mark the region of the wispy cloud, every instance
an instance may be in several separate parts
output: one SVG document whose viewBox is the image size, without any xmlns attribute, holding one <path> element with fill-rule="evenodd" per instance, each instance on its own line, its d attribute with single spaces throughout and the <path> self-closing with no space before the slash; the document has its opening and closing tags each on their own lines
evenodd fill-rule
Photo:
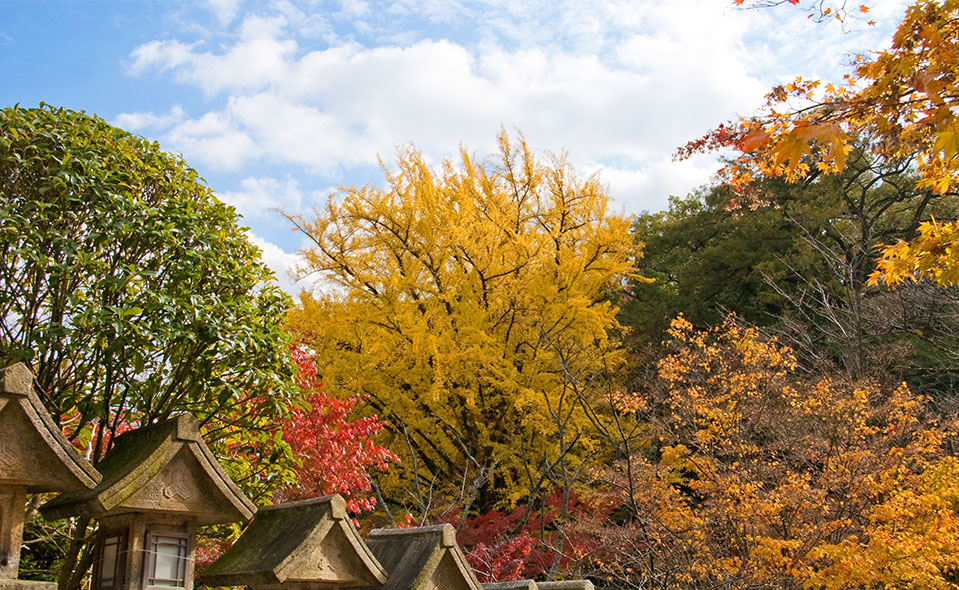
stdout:
<svg viewBox="0 0 959 590">
<path fill-rule="evenodd" d="M 240 184 L 240 190 L 234 191 L 220 191 L 217 196 L 226 203 L 236 208 L 249 224 L 249 219 L 269 214 L 273 214 L 273 210 L 290 211 L 299 211 L 303 201 L 303 195 L 296 180 L 291 178 L 282 181 L 268 177 L 249 177 L 242 180 Z"/>
<path fill-rule="evenodd" d="M 681 195 L 710 180 L 718 164 L 710 155 L 675 163 L 671 157 L 675 148 L 728 118 L 752 113 L 771 84 L 799 75 L 839 79 L 847 54 L 882 46 L 909 0 L 888 0 L 870 14 L 881 24 L 844 34 L 840 27 L 810 24 L 801 12 L 789 9 L 739 12 L 724 0 L 394 0 L 387 2 L 339 0 L 321 6 L 311 1 L 282 0 L 245 4 L 238 0 L 211 0 L 207 5 L 220 27 L 195 27 L 141 44 L 129 54 L 129 74 L 169 80 L 199 91 L 200 102 L 174 104 L 166 111 L 129 112 L 114 118 L 122 128 L 148 131 L 189 160 L 235 180 L 217 189 L 255 227 L 280 226 L 271 208 L 303 213 L 322 197 L 314 188 L 380 181 L 375 171 L 379 156 L 389 163 L 396 148 L 413 142 L 432 163 L 455 154 L 461 145 L 481 156 L 494 150 L 497 130 L 520 128 L 534 148 L 569 152 L 570 161 L 585 175 L 596 173 L 608 184 L 615 208 L 632 212 L 665 207 L 669 195 Z M 280 276 L 297 257 L 257 233 L 254 238 Z"/>
<path fill-rule="evenodd" d="M 293 297 L 303 290 L 313 290 L 318 277 L 310 276 L 298 276 L 297 268 L 303 266 L 302 255 L 286 252 L 276 245 L 251 232 L 247 232 L 247 239 L 261 250 L 261 259 L 273 270 L 278 286 Z"/>
<path fill-rule="evenodd" d="M 591 26 L 570 21 L 564 35 L 601 37 L 610 22 L 643 24 L 645 32 L 619 36 L 606 54 L 482 43 L 473 45 L 442 39 L 424 39 L 411 44 L 367 47 L 355 42 L 309 50 L 300 45 L 286 15 L 249 15 L 240 24 L 237 39 L 214 52 L 175 40 L 154 41 L 137 48 L 133 54 L 135 71 L 171 71 L 177 80 L 198 87 L 209 95 L 223 94 L 226 102 L 192 119 L 175 122 L 166 132 L 166 143 L 193 159 L 234 171 L 249 162 L 271 162 L 301 167 L 314 174 L 333 175 L 352 166 L 374 164 L 378 156 L 390 157 L 395 146 L 412 142 L 434 160 L 453 153 L 461 143 L 482 152 L 492 149 L 497 128 L 521 128 L 535 145 L 558 150 L 568 146 L 577 162 L 617 162 L 620 170 L 651 170 L 648 159 L 662 160 L 673 148 L 743 105 L 756 104 L 767 85 L 749 69 L 740 38 L 746 27 L 743 19 L 726 24 L 740 34 L 710 40 L 708 32 L 725 13 L 714 9 L 679 17 L 675 1 L 636 11 L 622 4 L 607 5 Z M 632 208 L 641 195 L 620 198 Z M 361 6 L 351 8 L 356 14 L 368 14 Z M 522 13 L 519 22 L 533 17 Z"/>
<path fill-rule="evenodd" d="M 181 122 L 184 118 L 184 109 L 179 105 L 173 105 L 166 114 L 156 114 L 152 111 L 144 112 L 121 113 L 110 123 L 126 130 L 136 132 L 142 132 L 147 130 L 166 129 L 172 127 Z"/>
<path fill-rule="evenodd" d="M 235 18 L 238 12 L 240 5 L 240 0 L 206 0 L 206 4 L 218 19 L 221 26 L 225 26 L 231 23 Z"/>
</svg>

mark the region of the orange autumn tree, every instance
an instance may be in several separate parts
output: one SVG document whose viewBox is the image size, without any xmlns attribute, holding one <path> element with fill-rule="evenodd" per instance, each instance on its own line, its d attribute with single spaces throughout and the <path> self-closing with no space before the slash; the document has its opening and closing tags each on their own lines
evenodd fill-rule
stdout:
<svg viewBox="0 0 959 590">
<path fill-rule="evenodd" d="M 893 38 L 890 48 L 870 56 L 858 55 L 854 68 L 841 85 L 801 79 L 772 89 L 760 113 L 725 124 L 678 150 L 679 158 L 701 151 L 732 147 L 739 155 L 723 171 L 731 183 L 747 192 L 752 180 L 764 177 L 783 177 L 793 183 L 816 173 L 838 173 L 857 138 L 869 138 L 873 152 L 887 161 L 913 160 L 922 186 L 940 194 L 957 195 L 959 180 L 959 0 L 916 0 L 908 9 Z M 884 248 L 873 280 L 894 284 L 926 277 L 942 285 L 959 284 L 959 223 L 952 221 L 940 222 L 933 220 L 923 224 L 916 239 Z M 809 16 L 845 18 L 846 2 L 814 2 Z M 777 0 L 755 0 L 750 6 L 768 6 L 784 3 Z M 868 12 L 868 6 L 858 5 L 857 11 Z M 745 0 L 732 0 L 737 5 L 743 5 Z"/>
<path fill-rule="evenodd" d="M 673 351 L 658 364 L 658 376 L 646 392 L 621 396 L 620 410 L 645 416 L 650 425 L 647 445 L 602 473 L 615 499 L 623 505 L 618 523 L 582 523 L 603 543 L 592 556 L 593 573 L 619 588 L 959 588 L 959 513 L 959 461 L 942 453 L 946 430 L 927 419 L 925 400 L 903 385 L 892 390 L 870 383 L 846 384 L 827 378 L 816 382 L 797 379 L 793 352 L 775 341 L 763 340 L 755 329 L 741 328 L 731 316 L 720 328 L 700 333 L 681 317 L 671 323 L 668 343 Z"/>
</svg>

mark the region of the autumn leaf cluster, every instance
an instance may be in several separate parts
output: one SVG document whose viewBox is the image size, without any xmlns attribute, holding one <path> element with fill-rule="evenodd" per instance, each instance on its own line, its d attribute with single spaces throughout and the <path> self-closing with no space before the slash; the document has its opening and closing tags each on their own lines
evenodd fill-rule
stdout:
<svg viewBox="0 0 959 590">
<path fill-rule="evenodd" d="M 723 171 L 728 181 L 755 200 L 763 196 L 749 193 L 755 179 L 780 176 L 794 183 L 819 173 L 833 174 L 842 170 L 855 141 L 867 137 L 875 154 L 890 162 L 913 161 L 921 186 L 939 194 L 955 195 L 959 182 L 959 121 L 955 107 L 959 91 L 959 3 L 955 0 L 918 0 L 909 7 L 887 50 L 857 56 L 855 68 L 840 85 L 801 78 L 773 89 L 767 96 L 765 105 L 758 114 L 727 123 L 681 148 L 677 155 L 684 158 L 699 151 L 730 148 L 739 154 Z M 954 222 L 925 224 L 916 241 L 884 250 L 874 280 L 896 284 L 917 277 L 929 277 L 941 284 L 955 284 L 959 275 L 959 256 L 955 240 L 957 228 Z"/>
<path fill-rule="evenodd" d="M 763 339 L 756 330 L 739 327 L 732 316 L 719 328 L 699 332 L 681 317 L 672 322 L 668 341 L 674 351 L 659 363 L 658 377 L 638 403 L 623 405 L 623 411 L 644 413 L 652 426 L 647 450 L 612 466 L 604 475 L 628 511 L 628 522 L 620 526 L 599 526 L 592 531 L 608 545 L 595 556 L 596 572 L 619 585 L 634 587 L 728 587 L 831 588 L 882 587 L 955 588 L 959 526 L 957 486 L 953 474 L 959 462 L 943 454 L 942 443 L 949 430 L 930 421 L 926 401 L 903 385 L 890 391 L 873 383 L 844 383 L 827 378 L 816 381 L 797 380 L 794 357 L 788 347 Z"/>
<path fill-rule="evenodd" d="M 375 415 L 357 416 L 353 409 L 363 400 L 357 396 L 335 398 L 325 392 L 316 374 L 315 359 L 300 347 L 294 347 L 291 354 L 298 368 L 297 383 L 307 394 L 303 400 L 303 407 L 294 408 L 289 418 L 281 426 L 281 436 L 300 463 L 297 470 L 298 475 L 295 485 L 279 490 L 274 499 L 278 501 L 289 501 L 338 494 L 346 498 L 348 510 L 354 514 L 374 511 L 377 499 L 372 494 L 372 472 L 385 470 L 399 459 L 392 452 L 374 442 L 373 438 L 384 427 Z"/>
</svg>

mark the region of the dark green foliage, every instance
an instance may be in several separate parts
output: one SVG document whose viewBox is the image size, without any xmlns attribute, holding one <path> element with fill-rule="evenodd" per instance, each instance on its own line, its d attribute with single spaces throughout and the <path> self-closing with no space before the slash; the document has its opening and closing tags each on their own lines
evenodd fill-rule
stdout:
<svg viewBox="0 0 959 590">
<path fill-rule="evenodd" d="M 5 363 L 25 361 L 35 373 L 37 393 L 71 438 L 88 448 L 95 464 L 123 428 L 165 419 L 175 412 L 190 411 L 207 424 L 207 436 L 220 454 L 238 457 L 226 466 L 249 492 L 261 492 L 289 474 L 290 461 L 281 454 L 268 466 L 248 464 L 242 453 L 281 415 L 296 394 L 286 336 L 280 327 L 290 301 L 276 286 L 257 249 L 246 238 L 233 209 L 221 203 L 182 160 L 95 117 L 73 111 L 42 106 L 36 109 L 8 108 L 0 112 L 0 359 Z"/>
<path fill-rule="evenodd" d="M 867 285 L 879 245 L 913 237 L 920 222 L 934 216 L 941 220 L 956 219 L 956 202 L 916 187 L 910 162 L 880 165 L 864 149 L 851 154 L 841 176 L 814 175 L 794 186 L 772 179 L 752 188 L 751 202 L 720 185 L 680 199 L 673 198 L 667 212 L 641 215 L 633 225 L 635 239 L 645 243 L 642 273 L 657 280 L 653 284 L 632 283 L 623 308 L 624 323 L 633 328 L 635 346 L 656 346 L 669 320 L 680 312 L 700 328 L 718 324 L 728 312 L 736 312 L 740 320 L 778 336 L 796 351 L 802 368 L 812 372 L 835 372 L 854 379 L 907 380 L 916 390 L 948 397 L 955 387 L 959 337 L 959 298 L 955 290 L 908 284 L 895 289 Z"/>
<path fill-rule="evenodd" d="M 29 543 L 22 552 L 19 568 L 18 579 L 49 581 L 56 581 L 56 571 L 62 566 L 63 558 L 68 544 L 67 539 L 54 528 L 48 525 L 33 509 L 29 515 L 33 516 L 25 522 L 24 531 L 24 537 Z"/>
<path fill-rule="evenodd" d="M 765 208 L 754 211 L 739 211 L 729 208 L 735 196 L 730 189 L 721 186 L 695 193 L 684 199 L 672 197 L 668 211 L 640 215 L 633 224 L 634 237 L 645 244 L 641 270 L 643 275 L 656 280 L 653 284 L 636 283 L 630 286 L 630 297 L 624 305 L 624 316 L 641 342 L 658 341 L 674 316 L 681 312 L 697 326 L 718 325 L 729 311 L 736 311 L 746 322 L 763 325 L 774 322 L 782 311 L 783 299 L 766 280 L 767 275 L 780 279 L 787 273 L 782 257 L 796 256 L 796 247 L 801 238 L 798 229 L 777 210 Z"/>
</svg>

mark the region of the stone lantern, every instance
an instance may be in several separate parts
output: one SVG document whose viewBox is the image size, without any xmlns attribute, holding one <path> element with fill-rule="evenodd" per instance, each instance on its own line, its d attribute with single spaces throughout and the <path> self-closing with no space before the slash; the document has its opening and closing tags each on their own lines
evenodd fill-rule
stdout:
<svg viewBox="0 0 959 590">
<path fill-rule="evenodd" d="M 244 586 L 257 590 L 328 590 L 380 586 L 386 581 L 387 575 L 357 532 L 346 510 L 346 504 L 342 497 L 336 495 L 259 508 L 253 521 L 231 548 L 205 570 L 198 581 L 211 587 Z"/>
<path fill-rule="evenodd" d="M 367 544 L 374 555 L 390 575 L 381 590 L 483 590 L 456 541 L 455 529 L 449 524 L 403 529 L 377 529 L 370 532 L 366 539 Z"/>
<path fill-rule="evenodd" d="M 536 583 L 539 590 L 594 590 L 594 586 L 591 581 L 583 579 L 577 579 L 575 580 L 551 581 L 544 581 Z"/>
<path fill-rule="evenodd" d="M 528 579 L 524 580 L 505 582 L 483 583 L 484 590 L 594 590 L 594 586 L 591 581 L 583 579 L 559 581 L 542 581 L 538 582 Z"/>
<path fill-rule="evenodd" d="M 78 516 L 98 518 L 99 524 L 95 544 L 92 590 L 142 590 L 154 588 L 173 588 L 192 590 L 196 532 L 197 526 L 249 520 L 256 509 L 224 472 L 200 436 L 197 420 L 188 414 L 125 433 L 117 437 L 113 447 L 98 465 L 104 479 L 93 489 L 62 494 L 40 508 L 41 514 L 50 519 Z"/>
<path fill-rule="evenodd" d="M 19 363 L 0 370 L 0 589 L 40 590 L 55 589 L 57 584 L 50 582 L 30 582 L 17 579 L 27 494 L 56 491 L 85 490 L 94 487 L 101 476 L 69 443 L 33 391 L 33 375 L 25 365 Z"/>
<path fill-rule="evenodd" d="M 537 583 L 531 579 L 524 579 L 515 581 L 482 583 L 483 590 L 538 590 Z"/>
</svg>

